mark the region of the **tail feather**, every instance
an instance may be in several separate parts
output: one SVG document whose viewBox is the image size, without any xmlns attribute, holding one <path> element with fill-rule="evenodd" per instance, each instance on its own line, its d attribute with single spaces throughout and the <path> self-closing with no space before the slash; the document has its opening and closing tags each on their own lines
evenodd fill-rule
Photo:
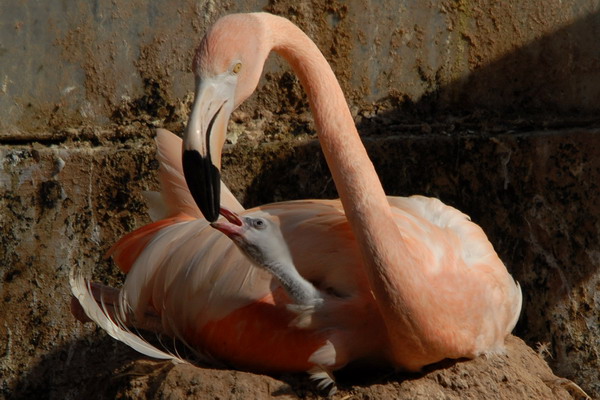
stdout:
<svg viewBox="0 0 600 400">
<path fill-rule="evenodd" d="M 152 358 L 171 360 L 176 363 L 184 363 L 188 362 L 177 355 L 169 353 L 154 346 L 141 337 L 131 332 L 125 325 L 125 313 L 123 301 L 115 315 L 115 320 L 110 318 L 105 302 L 101 302 L 102 308 L 93 296 L 90 284 L 86 281 L 81 272 L 77 267 L 73 267 L 70 272 L 69 278 L 72 293 L 79 302 L 86 315 L 104 330 L 112 337 L 139 352 Z"/>
</svg>

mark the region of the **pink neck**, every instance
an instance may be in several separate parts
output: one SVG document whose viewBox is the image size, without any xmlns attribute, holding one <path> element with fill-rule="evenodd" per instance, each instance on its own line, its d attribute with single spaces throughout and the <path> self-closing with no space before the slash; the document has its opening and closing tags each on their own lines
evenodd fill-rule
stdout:
<svg viewBox="0 0 600 400">
<path fill-rule="evenodd" d="M 325 59 L 314 43 L 298 28 L 287 20 L 266 14 L 270 17 L 269 23 L 273 34 L 273 50 L 285 58 L 293 68 L 307 93 L 321 145 L 344 207 L 352 224 L 356 225 L 355 230 L 375 230 L 368 220 L 379 215 L 391 219 L 391 211 L 377 174 L 360 139 L 342 91 L 333 72 Z"/>
<path fill-rule="evenodd" d="M 288 61 L 298 76 L 308 96 L 320 142 L 347 216 L 367 266 L 366 270 L 373 291 L 382 313 L 394 315 L 392 325 L 405 325 L 412 303 L 406 283 L 410 281 L 409 275 L 415 272 L 401 265 L 400 260 L 408 254 L 399 254 L 405 247 L 378 176 L 361 141 L 342 91 L 331 68 L 315 44 L 298 28 L 286 19 L 266 14 L 267 21 L 273 39 L 272 48 Z M 396 329 L 388 324 L 388 329 L 392 335 Z"/>
</svg>

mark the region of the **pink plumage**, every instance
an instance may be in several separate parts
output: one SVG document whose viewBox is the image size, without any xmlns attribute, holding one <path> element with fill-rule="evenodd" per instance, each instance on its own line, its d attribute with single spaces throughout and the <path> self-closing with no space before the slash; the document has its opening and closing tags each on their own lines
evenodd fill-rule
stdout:
<svg viewBox="0 0 600 400">
<path fill-rule="evenodd" d="M 157 138 L 162 195 L 150 195 L 153 215 L 166 219 L 128 235 L 115 245 L 113 252 L 123 259 L 123 249 L 131 246 L 137 256 L 126 258 L 131 267 L 121 293 L 139 324 L 148 314 L 159 321 L 162 331 L 178 337 L 201 353 L 245 369 L 265 371 L 311 371 L 317 378 L 327 380 L 330 372 L 356 359 L 366 358 L 413 371 L 446 358 L 471 358 L 483 354 L 503 351 L 505 338 L 515 326 L 521 307 L 521 292 L 492 247 L 483 231 L 463 213 L 435 199 L 418 196 L 403 198 L 386 196 L 358 135 L 340 87 L 329 65 L 313 42 L 287 19 L 263 13 L 230 15 L 216 22 L 204 39 L 197 52 L 193 69 L 199 83 L 195 103 L 183 142 L 167 131 L 159 130 Z M 300 275 L 325 294 L 322 306 L 310 310 L 308 317 L 300 320 L 287 295 L 268 272 L 252 264 L 224 234 L 211 228 L 202 216 L 186 186 L 181 161 L 181 148 L 207 156 L 218 169 L 230 112 L 252 94 L 257 85 L 264 61 L 272 49 L 289 61 L 308 94 L 318 135 L 341 200 L 311 200 L 276 203 L 245 211 L 222 183 L 222 204 L 241 215 L 264 215 L 276 222 Z"/>
</svg>

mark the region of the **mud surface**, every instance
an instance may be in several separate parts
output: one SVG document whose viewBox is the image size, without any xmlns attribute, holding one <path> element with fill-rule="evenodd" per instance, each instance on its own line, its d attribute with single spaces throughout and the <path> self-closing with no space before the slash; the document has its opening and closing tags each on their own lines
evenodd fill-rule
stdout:
<svg viewBox="0 0 600 400">
<path fill-rule="evenodd" d="M 93 272 L 95 279 L 117 287 L 124 278 L 103 254 L 118 237 L 148 221 L 140 190 L 156 189 L 154 146 L 149 136 L 98 132 L 92 139 L 72 138 L 48 147 L 38 144 L 0 147 L 3 163 L 2 184 L 9 188 L 1 198 L 2 216 L 2 297 L 4 307 L 0 311 L 1 354 L 2 394 L 8 397 L 80 398 L 82 390 L 102 384 L 111 376 L 110 390 L 128 392 L 137 388 L 150 397 L 156 390 L 174 390 L 160 379 L 188 380 L 192 391 L 210 390 L 178 368 L 171 373 L 167 366 L 133 362 L 141 357 L 114 342 L 96 328 L 77 323 L 69 313 L 68 269 L 74 264 Z M 485 229 L 505 263 L 524 288 L 524 311 L 515 333 L 526 339 L 531 346 L 539 348 L 559 376 L 572 379 L 593 395 L 598 386 L 597 260 L 598 198 L 597 179 L 589 178 L 600 176 L 598 128 L 505 134 L 462 133 L 455 135 L 413 133 L 409 125 L 403 134 L 363 137 L 388 194 L 399 195 L 418 193 L 438 197 L 470 214 Z M 273 201 L 306 197 L 334 197 L 336 193 L 317 142 L 310 138 L 254 143 L 246 136 L 227 149 L 224 160 L 225 180 L 247 207 Z M 289 384 L 294 395 L 317 396 L 303 380 L 296 386 L 296 376 Z M 223 382 L 244 376 L 254 383 L 255 375 L 219 371 L 216 380 Z M 399 390 L 397 377 L 380 387 L 384 394 Z M 504 387 L 509 392 L 531 386 L 516 379 Z M 415 386 L 431 399 L 439 388 L 430 390 Z M 273 390 L 283 384 L 272 383 L 262 387 Z M 473 381 L 489 379 L 471 372 Z M 373 389 L 370 381 L 362 388 L 368 392 Z M 503 371 L 514 367 L 511 358 Z M 530 351 L 520 346 L 515 353 Z M 355 381 L 351 377 L 346 384 L 352 386 Z"/>
<path fill-rule="evenodd" d="M 200 368 L 187 364 L 174 365 L 169 362 L 160 362 L 141 358 L 124 346 L 103 340 L 95 342 L 98 346 L 92 351 L 84 341 L 74 343 L 72 349 L 73 356 L 69 360 L 69 368 L 77 373 L 36 376 L 35 370 L 17 390 L 17 398 L 38 398 L 42 392 L 49 398 L 124 399 L 177 399 L 200 398 L 229 399 L 317 399 L 323 397 L 306 377 L 298 375 L 270 376 L 205 367 Z M 331 399 L 385 399 L 389 398 L 458 399 L 573 399 L 583 398 L 580 389 L 569 381 L 555 376 L 540 356 L 518 339 L 511 336 L 508 340 L 508 351 L 506 355 L 449 364 L 423 375 L 401 375 L 388 371 L 350 370 L 340 372 L 339 391 Z M 96 356 L 96 361 L 102 353 L 102 363 L 90 362 L 89 356 Z"/>
<path fill-rule="evenodd" d="M 489 1 L 427 3 L 382 1 L 370 8 L 358 0 L 346 2 L 305 2 L 279 1 L 241 6 L 227 1 L 165 2 L 155 8 L 145 2 L 77 4 L 58 17 L 52 6 L 43 10 L 54 23 L 44 24 L 24 12 L 15 16 L 9 34 L 5 23 L 1 35 L 23 45 L 8 49 L 0 44 L 0 64 L 24 48 L 38 51 L 22 70 L 28 80 L 20 80 L 13 64 L 0 79 L 0 104 L 7 112 L 0 131 L 0 398 L 182 398 L 189 396 L 224 398 L 314 398 L 319 395 L 303 376 L 268 377 L 242 372 L 177 366 L 145 360 L 92 327 L 79 325 L 69 314 L 68 270 L 75 263 L 92 272 L 96 279 L 118 287 L 123 277 L 103 254 L 120 236 L 149 221 L 140 191 L 156 189 L 153 129 L 159 125 L 180 133 L 184 128 L 192 97 L 191 55 L 204 30 L 217 16 L 231 12 L 265 10 L 289 17 L 315 40 L 338 75 L 357 124 L 388 195 L 433 195 L 469 214 L 487 233 L 507 267 L 524 287 L 524 311 L 515 333 L 542 353 L 556 375 L 573 380 L 595 397 L 600 397 L 600 190 L 600 125 L 597 99 L 600 94 L 600 56 L 593 45 L 600 29 L 596 3 L 560 1 L 542 6 L 529 2 L 501 7 Z M 331 198 L 338 196 L 317 143 L 306 98 L 296 78 L 278 57 L 269 59 L 258 92 L 232 116 L 224 162 L 224 179 L 245 206 L 306 197 Z M 552 375 L 543 360 L 517 339 L 511 339 L 507 357 L 459 363 L 423 376 L 341 374 L 341 398 L 423 397 L 428 398 L 570 398 L 561 380 Z M 50 36 L 30 34 L 46 29 Z M 15 2 L 14 11 L 27 2 Z"/>
</svg>

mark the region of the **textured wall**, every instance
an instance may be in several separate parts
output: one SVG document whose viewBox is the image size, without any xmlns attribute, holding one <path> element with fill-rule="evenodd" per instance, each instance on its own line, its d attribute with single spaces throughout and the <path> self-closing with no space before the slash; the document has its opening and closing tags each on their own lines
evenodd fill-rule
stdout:
<svg viewBox="0 0 600 400">
<path fill-rule="evenodd" d="M 597 112 L 600 92 L 600 48 L 595 44 L 600 31 L 599 3 L 595 0 L 514 1 L 510 3 L 487 1 L 354 0 L 345 2 L 311 1 L 234 2 L 230 1 L 85 1 L 44 2 L 10 0 L 0 3 L 0 107 L 3 111 L 3 134 L 14 125 L 25 131 L 65 128 L 87 123 L 104 125 L 119 118 L 115 110 L 134 107 L 151 90 L 160 90 L 167 107 L 156 107 L 154 119 L 163 122 L 173 116 L 173 110 L 191 89 L 192 79 L 189 72 L 191 54 L 206 27 L 220 15 L 233 12 L 266 10 L 288 16 L 302 27 L 318 44 L 332 64 L 348 96 L 357 108 L 389 96 L 413 102 L 425 101 L 428 105 L 459 110 L 482 108 L 523 114 L 530 112 Z M 279 62 L 272 62 L 267 70 L 279 71 Z"/>
</svg>

